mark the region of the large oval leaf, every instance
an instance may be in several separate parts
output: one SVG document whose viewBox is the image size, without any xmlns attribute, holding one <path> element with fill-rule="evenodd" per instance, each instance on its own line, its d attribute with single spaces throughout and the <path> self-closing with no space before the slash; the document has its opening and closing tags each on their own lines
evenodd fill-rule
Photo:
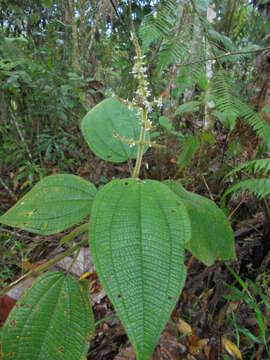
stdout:
<svg viewBox="0 0 270 360">
<path fill-rule="evenodd" d="M 83 118 L 81 127 L 83 135 L 91 150 L 101 159 L 113 162 L 123 162 L 129 159 L 136 158 L 137 154 L 137 145 L 132 147 L 127 143 L 116 138 L 114 134 L 118 134 L 122 139 L 129 140 L 139 140 L 140 132 L 140 122 L 136 110 L 129 110 L 127 106 L 121 103 L 116 98 L 111 98 L 103 101 L 97 105 Z M 148 141 L 150 137 L 147 135 Z M 146 152 L 147 147 L 145 147 Z"/>
<path fill-rule="evenodd" d="M 58 233 L 74 225 L 89 215 L 96 190 L 94 185 L 79 177 L 74 175 L 64 174 L 59 174 L 46 177 L 34 186 L 32 190 L 21 199 L 8 211 L 0 217 L 0 223 L 25 230 L 31 232 L 46 235 Z"/>
<path fill-rule="evenodd" d="M 94 330 L 94 324 L 92 311 L 90 307 L 89 296 L 89 290 L 87 286 L 83 286 L 71 276 L 58 272 L 54 273 L 48 272 L 39 278 L 19 301 L 10 314 L 2 330 L 2 356 L 3 360 L 61 360 L 83 360 L 87 353 L 89 345 L 89 340 Z"/>
<path fill-rule="evenodd" d="M 222 260 L 236 259 L 234 244 L 234 238 L 232 230 L 228 221 L 222 210 L 218 208 L 214 202 L 199 195 L 186 191 L 179 181 L 165 181 L 166 185 L 179 196 L 179 197 L 183 202 L 188 212 L 191 223 L 191 231 L 192 233 L 190 242 L 185 246 L 193 255 L 208 266 L 213 264 L 217 259 Z"/>
<path fill-rule="evenodd" d="M 128 335 L 137 353 L 137 359 L 142 360 L 149 359 L 163 329 L 178 299 L 185 281 L 186 272 L 184 264 L 184 247 L 190 236 L 190 225 L 187 212 L 178 197 L 164 184 L 152 180 L 143 181 L 131 179 L 113 181 L 99 191 L 94 201 L 91 215 L 89 236 L 92 256 L 101 282 L 105 290 L 113 304 Z"/>
</svg>

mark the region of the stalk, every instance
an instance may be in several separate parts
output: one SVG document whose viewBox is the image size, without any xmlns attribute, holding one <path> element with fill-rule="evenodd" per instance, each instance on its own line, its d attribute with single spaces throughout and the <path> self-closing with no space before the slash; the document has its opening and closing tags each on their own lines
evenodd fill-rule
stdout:
<svg viewBox="0 0 270 360">
<path fill-rule="evenodd" d="M 6 293 L 23 280 L 29 279 L 29 278 L 38 276 L 39 275 L 66 257 L 71 255 L 72 254 L 77 250 L 78 250 L 83 246 L 88 244 L 88 238 L 82 240 L 77 244 L 73 247 L 65 251 L 59 255 L 52 259 L 31 270 L 10 284 L 1 291 L 0 292 L 0 297 L 4 296 Z"/>
<path fill-rule="evenodd" d="M 146 125 L 147 117 L 147 113 L 146 109 L 143 109 L 141 120 L 141 129 L 139 141 L 138 145 L 138 149 L 135 167 L 133 173 L 132 177 L 134 178 L 138 178 L 142 160 L 143 154 L 143 149 L 145 142 Z"/>
<path fill-rule="evenodd" d="M 136 55 L 134 59 L 135 59 L 135 63 L 133 67 L 132 72 L 134 74 L 134 78 L 138 80 L 138 86 L 135 94 L 135 98 L 133 98 L 132 103 L 137 106 L 138 106 L 141 123 L 141 128 L 136 161 L 135 167 L 133 171 L 132 178 L 138 178 L 142 161 L 143 153 L 143 149 L 145 144 L 145 140 L 146 132 L 151 129 L 151 122 L 148 118 L 148 112 L 152 112 L 152 107 L 151 103 L 146 99 L 152 94 L 148 89 L 149 82 L 146 79 L 146 68 L 144 62 L 144 57 L 141 50 L 140 45 L 135 33 L 135 29 L 132 17 L 131 0 L 128 1 L 129 7 L 129 11 L 131 27 L 131 39 L 134 45 Z"/>
</svg>

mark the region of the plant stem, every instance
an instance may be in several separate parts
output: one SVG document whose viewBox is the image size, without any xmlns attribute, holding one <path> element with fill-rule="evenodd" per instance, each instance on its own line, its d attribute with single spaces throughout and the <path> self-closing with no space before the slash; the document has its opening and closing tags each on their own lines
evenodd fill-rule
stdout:
<svg viewBox="0 0 270 360">
<path fill-rule="evenodd" d="M 89 227 L 89 223 L 85 223 L 77 227 L 71 232 L 65 236 L 61 239 L 60 244 L 61 245 L 65 244 L 69 242 L 81 234 L 88 231 Z"/>
<path fill-rule="evenodd" d="M 60 261 L 82 247 L 82 246 L 87 244 L 88 242 L 88 238 L 82 240 L 77 244 L 73 247 L 65 251 L 59 255 L 43 264 L 32 270 L 31 270 L 21 277 L 13 282 L 3 289 L 0 293 L 0 297 L 4 296 L 5 294 L 23 280 L 29 279 L 29 278 L 38 276 L 40 274 L 59 262 Z"/>
<path fill-rule="evenodd" d="M 145 137 L 147 129 L 147 106 L 146 108 L 147 100 L 147 82 L 145 79 L 144 70 L 140 69 L 137 77 L 139 81 L 138 86 L 140 97 L 138 104 L 140 108 L 141 122 L 141 128 L 139 141 L 138 145 L 138 149 L 135 167 L 132 176 L 134 178 L 138 178 L 142 161 L 143 154 L 143 150 L 145 143 Z M 132 17 L 132 11 L 131 0 L 128 0 L 129 12 L 131 29 L 132 33 L 132 40 L 135 48 L 136 56 L 139 66 L 139 68 L 143 68 L 142 53 L 139 42 L 136 36 L 135 32 L 135 28 Z"/>
<path fill-rule="evenodd" d="M 146 123 L 147 117 L 147 112 L 145 108 L 144 108 L 142 112 L 141 125 L 140 139 L 139 140 L 137 156 L 136 162 L 132 177 L 134 178 L 138 178 L 142 160 L 143 154 L 143 149 L 145 142 Z"/>
<path fill-rule="evenodd" d="M 270 221 L 270 208 L 268 202 L 266 198 L 263 199 L 265 209 L 268 219 L 269 223 Z"/>
<path fill-rule="evenodd" d="M 71 263 L 66 271 L 66 274 L 71 273 L 69 272 L 73 269 L 72 268 L 76 261 L 80 253 L 80 249 L 77 249 L 76 254 L 74 255 Z"/>
<path fill-rule="evenodd" d="M 6 185 L 4 181 L 3 181 L 1 177 L 0 178 L 0 183 L 8 193 L 9 193 L 10 197 L 16 201 L 18 200 L 17 197 L 8 186 L 9 185 Z"/>
</svg>

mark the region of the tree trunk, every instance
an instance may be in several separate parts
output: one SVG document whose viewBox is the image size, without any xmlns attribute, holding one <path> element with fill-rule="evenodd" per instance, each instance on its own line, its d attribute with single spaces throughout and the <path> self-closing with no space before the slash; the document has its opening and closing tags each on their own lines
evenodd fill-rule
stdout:
<svg viewBox="0 0 270 360">
<path fill-rule="evenodd" d="M 73 67 L 76 73 L 80 73 L 79 56 L 79 50 L 78 35 L 77 26 L 74 8 L 74 0 L 69 0 L 69 6 L 70 16 L 72 24 L 72 32 L 73 44 L 73 48 L 72 59 Z"/>
<path fill-rule="evenodd" d="M 206 91 L 205 113 L 205 117 L 204 128 L 206 131 L 210 131 L 213 129 L 214 125 L 214 121 L 210 114 L 211 110 L 215 105 L 213 101 L 208 101 L 207 98 L 209 94 L 209 90 Z M 213 67 L 214 61 L 207 61 L 206 64 L 206 78 L 208 83 L 209 83 L 213 76 Z M 210 24 L 214 23 L 215 17 L 216 19 L 216 14 L 215 10 L 214 5 L 209 6 L 207 10 L 207 19 Z M 206 48 L 206 58 L 210 58 L 211 56 L 211 47 L 207 38 L 205 38 Z"/>
</svg>

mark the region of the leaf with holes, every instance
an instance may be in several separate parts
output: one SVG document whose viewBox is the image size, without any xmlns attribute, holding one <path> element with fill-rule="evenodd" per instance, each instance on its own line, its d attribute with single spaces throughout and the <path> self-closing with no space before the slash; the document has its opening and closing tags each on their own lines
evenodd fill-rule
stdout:
<svg viewBox="0 0 270 360">
<path fill-rule="evenodd" d="M 34 186 L 32 190 L 21 199 L 8 211 L 0 217 L 0 223 L 10 226 L 19 228 L 27 231 L 44 235 L 54 234 L 62 231 L 76 224 L 90 214 L 93 199 L 97 190 L 94 185 L 77 176 L 68 174 L 60 174 L 46 177 Z"/>
<path fill-rule="evenodd" d="M 180 199 L 166 186 L 159 182 L 150 180 L 142 181 L 134 179 L 114 180 L 103 187 L 98 193 L 94 201 L 90 223 L 89 240 L 94 263 L 100 280 L 116 311 L 136 351 L 138 360 L 149 359 L 160 336 L 179 297 L 184 284 L 186 273 L 184 262 L 184 245 L 190 238 L 190 226 L 188 214 Z"/>
<path fill-rule="evenodd" d="M 127 161 L 125 160 L 136 158 L 138 149 L 137 145 L 132 147 L 126 142 L 131 140 L 135 141 L 139 140 L 140 132 L 140 122 L 135 109 L 129 110 L 127 106 L 121 103 L 114 98 L 110 98 L 103 101 L 97 105 L 83 118 L 81 127 L 83 135 L 91 150 L 101 159 L 117 163 Z M 144 151 L 146 151 L 148 146 L 145 145 Z M 149 140 L 149 135 L 147 135 L 147 140 Z"/>
<path fill-rule="evenodd" d="M 209 266 L 213 264 L 217 259 L 222 260 L 236 259 L 234 244 L 234 238 L 232 230 L 228 221 L 222 210 L 218 208 L 214 202 L 199 195 L 186 191 L 179 181 L 166 181 L 165 183 L 183 202 L 188 212 L 191 223 L 191 231 L 192 233 L 190 242 L 186 244 L 186 248 L 197 258 L 205 264 Z"/>
<path fill-rule="evenodd" d="M 87 285 L 80 283 L 70 276 L 59 272 L 48 272 L 40 277 L 19 301 L 10 314 L 2 330 L 2 356 L 3 360 L 43 360 L 48 359 L 79 360 L 83 360 L 87 353 L 89 345 L 89 340 L 94 330 L 94 322 L 89 300 L 89 289 Z"/>
</svg>

